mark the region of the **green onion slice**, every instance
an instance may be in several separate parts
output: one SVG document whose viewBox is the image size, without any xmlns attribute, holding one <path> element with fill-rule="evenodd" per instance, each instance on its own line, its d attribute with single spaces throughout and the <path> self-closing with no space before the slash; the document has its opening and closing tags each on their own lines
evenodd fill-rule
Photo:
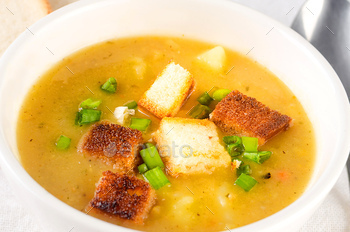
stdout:
<svg viewBox="0 0 350 232">
<path fill-rule="evenodd" d="M 136 118 L 131 118 L 131 121 L 130 128 L 135 129 L 142 131 L 146 131 L 150 124 L 151 124 L 151 120 L 150 119 Z"/>
<path fill-rule="evenodd" d="M 130 109 L 136 109 L 138 105 L 136 101 L 132 100 L 133 101 L 130 101 L 124 104 L 124 106 L 127 106 L 129 110 Z"/>
<path fill-rule="evenodd" d="M 77 112 L 75 123 L 78 125 L 82 125 L 91 123 L 99 121 L 101 116 L 101 112 L 100 110 L 88 109 L 82 109 L 81 111 Z"/>
<path fill-rule="evenodd" d="M 151 143 L 146 143 L 146 147 L 148 148 L 156 146 L 155 145 Z"/>
<path fill-rule="evenodd" d="M 140 173 L 141 174 L 146 173 L 144 172 L 148 171 L 147 165 L 144 163 L 140 165 L 139 164 L 138 169 Z"/>
<path fill-rule="evenodd" d="M 251 165 L 240 165 L 239 169 L 238 167 L 236 171 L 237 176 L 239 176 L 243 173 L 247 175 L 251 175 L 252 174 L 252 170 L 250 166 Z"/>
<path fill-rule="evenodd" d="M 235 184 L 239 186 L 247 192 L 251 190 L 258 182 L 252 177 L 243 173 L 236 179 Z"/>
<path fill-rule="evenodd" d="M 232 90 L 226 89 L 219 89 L 215 91 L 214 91 L 213 95 L 213 99 L 219 101 L 220 101 L 228 95 L 231 91 Z"/>
<path fill-rule="evenodd" d="M 223 140 L 226 144 L 230 144 L 235 143 L 240 144 L 242 143 L 242 139 L 238 136 L 225 136 L 224 135 Z"/>
<path fill-rule="evenodd" d="M 152 147 L 149 147 L 140 151 L 140 154 L 143 160 L 149 169 L 154 169 L 152 168 L 158 167 L 163 168 L 164 166 L 164 164 L 161 159 L 157 149 L 155 146 L 150 146 Z"/>
<path fill-rule="evenodd" d="M 243 153 L 243 157 L 249 160 L 256 162 L 256 163 L 261 164 L 271 157 L 272 152 L 268 151 L 261 151 L 259 152 L 245 152 Z"/>
<path fill-rule="evenodd" d="M 112 77 L 108 79 L 101 87 L 101 89 L 110 93 L 115 93 L 117 88 L 117 83 L 115 78 Z"/>
<path fill-rule="evenodd" d="M 80 107 L 84 109 L 95 109 L 103 102 L 100 100 L 94 101 L 90 98 L 87 99 L 80 104 Z"/>
<path fill-rule="evenodd" d="M 58 139 L 56 143 L 56 147 L 61 150 L 68 149 L 70 145 L 71 141 L 71 139 L 63 135 L 61 135 Z"/>
<path fill-rule="evenodd" d="M 208 105 L 213 101 L 213 98 L 207 93 L 209 92 L 205 92 L 197 98 L 197 100 L 200 104 L 205 105 L 209 106 Z"/>
<path fill-rule="evenodd" d="M 145 179 L 149 182 L 152 187 L 157 190 L 164 186 L 168 184 L 170 184 L 170 182 L 165 175 L 160 167 L 156 167 L 144 173 L 144 175 Z"/>
<path fill-rule="evenodd" d="M 250 137 L 242 137 L 242 143 L 246 152 L 257 152 L 258 150 L 258 138 Z"/>
<path fill-rule="evenodd" d="M 193 118 L 197 119 L 201 119 L 208 118 L 210 113 L 211 113 L 211 109 L 208 106 L 199 104 L 197 105 L 190 111 L 189 115 Z"/>
<path fill-rule="evenodd" d="M 231 144 L 228 144 L 226 147 L 228 152 L 231 157 L 235 157 L 241 155 L 242 151 L 243 153 L 243 148 L 241 144 L 235 143 Z"/>
</svg>

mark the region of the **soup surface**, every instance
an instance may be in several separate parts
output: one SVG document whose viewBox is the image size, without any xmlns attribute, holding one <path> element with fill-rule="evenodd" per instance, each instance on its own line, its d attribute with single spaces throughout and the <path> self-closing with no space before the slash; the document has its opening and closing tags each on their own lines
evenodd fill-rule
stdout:
<svg viewBox="0 0 350 232">
<path fill-rule="evenodd" d="M 189 117 L 187 113 L 197 103 L 196 99 L 204 92 L 216 87 L 237 90 L 260 101 L 269 107 L 293 118 L 293 126 L 270 140 L 258 150 L 273 151 L 272 157 L 261 165 L 245 160 L 253 168 L 252 176 L 259 182 L 251 191 L 246 192 L 234 183 L 237 177 L 235 172 L 228 168 L 218 168 L 214 173 L 174 177 L 167 176 L 172 185 L 156 190 L 157 200 L 144 225 L 125 224 L 108 216 L 97 216 L 104 220 L 141 230 L 152 231 L 217 231 L 230 229 L 249 224 L 273 214 L 295 201 L 304 191 L 311 177 L 315 158 L 315 144 L 312 126 L 304 110 L 296 97 L 274 74 L 254 61 L 239 53 L 225 49 L 227 58 L 223 72 L 210 71 L 196 59 L 198 55 L 214 47 L 214 45 L 182 38 L 156 37 L 134 37 L 104 42 L 84 49 L 64 59 L 42 76 L 29 92 L 20 111 L 17 129 L 17 138 L 21 162 L 29 174 L 41 185 L 60 200 L 83 212 L 93 196 L 96 185 L 104 170 L 114 170 L 103 162 L 77 154 L 77 144 L 90 125 L 78 126 L 73 122 L 80 103 L 87 98 L 103 100 L 99 108 L 102 112 L 101 118 L 116 122 L 112 111 L 130 100 L 138 101 L 143 93 L 149 88 L 157 76 L 171 60 L 188 70 L 195 79 L 196 87 L 177 115 L 179 117 Z M 159 120 L 149 112 L 138 107 L 135 117 L 152 119 L 152 123 L 147 133 L 143 133 L 144 140 L 148 141 L 159 126 Z M 101 91 L 100 87 L 109 77 L 113 77 L 118 81 L 117 93 L 111 94 Z M 69 150 L 58 150 L 55 145 L 57 138 L 62 134 L 72 139 Z M 268 173 L 272 174 L 270 180 L 263 177 Z M 142 175 L 136 174 L 142 179 Z"/>
</svg>

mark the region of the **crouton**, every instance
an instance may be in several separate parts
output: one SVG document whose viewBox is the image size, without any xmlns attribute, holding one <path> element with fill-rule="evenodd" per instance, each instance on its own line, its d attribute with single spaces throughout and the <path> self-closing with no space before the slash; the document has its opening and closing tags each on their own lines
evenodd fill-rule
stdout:
<svg viewBox="0 0 350 232">
<path fill-rule="evenodd" d="M 224 48 L 220 46 L 217 46 L 203 53 L 196 58 L 207 67 L 215 71 L 222 71 L 222 70 L 226 63 L 226 56 Z"/>
<path fill-rule="evenodd" d="M 113 165 L 113 168 L 120 172 L 128 172 L 136 166 L 140 160 L 138 153 L 142 146 L 143 139 L 142 136 L 142 132 L 105 121 L 92 125 L 89 130 L 81 139 L 78 145 L 78 153 L 91 156 L 101 160 L 109 164 Z"/>
<path fill-rule="evenodd" d="M 94 214 L 104 213 L 125 221 L 131 221 L 138 224 L 143 224 L 143 221 L 147 218 L 148 214 L 155 202 L 156 197 L 154 188 L 153 190 L 149 183 L 136 177 L 123 174 L 114 173 L 110 171 L 105 171 L 99 181 L 93 198 L 90 202 L 86 210 Z"/>
<path fill-rule="evenodd" d="M 225 133 L 229 135 L 237 135 L 242 136 L 257 137 L 259 141 L 259 145 L 263 145 L 266 141 L 280 132 L 289 128 L 291 124 L 292 119 L 289 117 L 269 108 L 254 98 L 246 96 L 238 91 L 233 91 L 217 104 L 214 111 L 210 115 L 210 119 Z"/>
<path fill-rule="evenodd" d="M 175 116 L 180 109 L 184 102 L 187 98 L 193 87 L 193 78 L 191 74 L 185 69 L 171 61 L 157 78 L 150 88 L 145 92 L 139 101 L 138 104 L 151 112 L 159 118 Z"/>
<path fill-rule="evenodd" d="M 174 176 L 181 174 L 212 173 L 216 168 L 229 166 L 231 160 L 229 155 L 220 142 L 217 129 L 214 123 L 208 120 L 181 118 L 170 118 L 166 117 L 161 120 L 159 129 L 154 135 L 153 139 L 156 143 L 163 161 L 165 164 L 168 174 Z"/>
</svg>

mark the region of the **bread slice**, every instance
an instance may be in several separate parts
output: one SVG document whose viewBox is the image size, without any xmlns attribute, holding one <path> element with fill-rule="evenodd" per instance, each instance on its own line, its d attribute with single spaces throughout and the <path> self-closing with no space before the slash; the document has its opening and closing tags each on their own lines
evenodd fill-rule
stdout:
<svg viewBox="0 0 350 232">
<path fill-rule="evenodd" d="M 113 166 L 114 169 L 119 172 L 128 172 L 134 168 L 140 162 L 140 157 L 138 153 L 141 148 L 143 143 L 142 132 L 105 121 L 95 124 L 89 128 L 89 130 L 81 139 L 78 145 L 78 153 L 93 157 Z"/>
<path fill-rule="evenodd" d="M 150 210 L 154 204 L 156 197 L 155 190 L 151 188 L 150 184 L 143 180 L 139 179 L 136 177 L 123 174 L 114 173 L 110 171 L 105 171 L 98 182 L 94 197 L 90 202 L 86 210 L 89 214 L 104 213 L 125 221 L 127 220 L 139 224 L 143 224 L 144 219 L 146 219 Z"/>
<path fill-rule="evenodd" d="M 170 117 L 175 116 L 187 98 L 192 88 L 193 82 L 193 78 L 191 74 L 185 69 L 171 61 L 157 78 L 150 88 L 145 92 L 139 101 L 138 104 L 151 112 L 156 116 L 160 118 L 166 117 Z"/>
<path fill-rule="evenodd" d="M 168 174 L 174 176 L 181 174 L 212 173 L 216 168 L 229 166 L 231 160 L 229 155 L 221 143 L 218 135 L 217 128 L 214 123 L 208 120 L 181 118 L 171 118 L 167 117 L 162 119 L 158 131 L 155 133 L 153 138 L 156 143 L 163 161 L 164 161 Z"/>
<path fill-rule="evenodd" d="M 35 22 L 41 18 L 45 16 L 51 12 L 51 8 L 47 0 L 1 0 L 0 3 L 0 41 L 0 57 L 6 49 L 15 39 L 19 34 L 25 31 Z M 28 31 L 29 34 L 33 32 Z"/>
<path fill-rule="evenodd" d="M 289 128 L 293 120 L 288 116 L 271 109 L 255 99 L 256 98 L 249 97 L 237 91 L 233 91 L 217 104 L 214 111 L 210 115 L 210 119 L 225 133 L 229 135 L 234 135 L 256 137 L 259 139 L 259 145 L 264 144 L 267 140 L 276 135 L 280 132 Z"/>
</svg>

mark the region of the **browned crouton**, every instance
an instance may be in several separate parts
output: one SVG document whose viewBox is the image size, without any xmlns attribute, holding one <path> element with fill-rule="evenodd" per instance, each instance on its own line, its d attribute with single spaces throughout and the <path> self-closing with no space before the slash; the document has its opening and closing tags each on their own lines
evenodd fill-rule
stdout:
<svg viewBox="0 0 350 232">
<path fill-rule="evenodd" d="M 274 110 L 272 110 L 254 98 L 246 96 L 238 91 L 233 91 L 219 102 L 210 116 L 210 119 L 224 132 L 230 135 L 235 135 L 257 137 L 260 145 L 264 144 L 269 139 L 284 130 L 288 129 L 292 120 L 289 116 L 280 113 Z"/>
<path fill-rule="evenodd" d="M 78 145 L 78 152 L 82 154 L 87 155 L 100 159 L 108 164 L 113 165 L 113 168 L 120 172 L 127 172 L 135 167 L 139 160 L 138 152 L 141 147 L 143 141 L 142 132 L 105 121 L 90 127 L 89 131 L 82 137 Z"/>
<path fill-rule="evenodd" d="M 151 188 L 150 184 L 143 180 L 137 178 L 137 177 L 124 174 L 120 174 L 109 171 L 105 171 L 99 181 L 95 193 L 94 197 L 90 202 L 89 207 L 86 208 L 88 212 L 92 211 L 93 214 L 100 213 L 105 213 L 114 216 L 119 219 L 132 221 L 139 224 L 142 224 L 155 202 L 156 195 L 155 194 L 155 190 Z"/>
</svg>

